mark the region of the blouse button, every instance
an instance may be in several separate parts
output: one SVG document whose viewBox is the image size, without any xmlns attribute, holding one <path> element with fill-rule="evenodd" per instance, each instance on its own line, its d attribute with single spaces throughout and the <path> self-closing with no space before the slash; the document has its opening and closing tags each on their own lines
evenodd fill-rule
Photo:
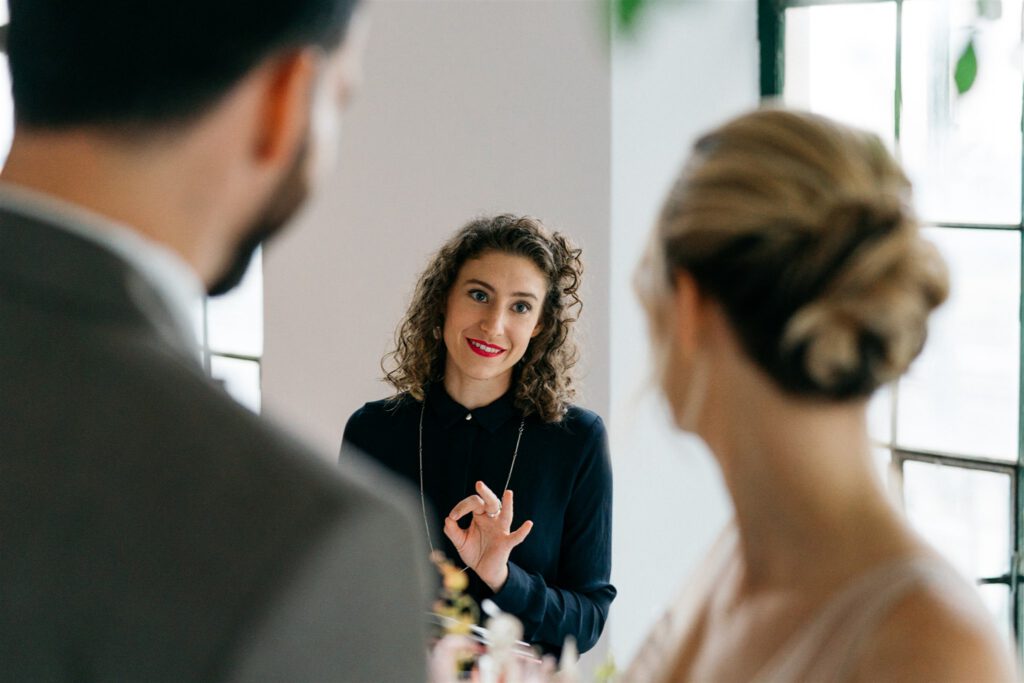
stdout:
<svg viewBox="0 0 1024 683">
<path fill-rule="evenodd" d="M 472 419 L 472 415 L 471 413 L 467 413 L 465 419 L 467 421 L 471 420 Z"/>
</svg>

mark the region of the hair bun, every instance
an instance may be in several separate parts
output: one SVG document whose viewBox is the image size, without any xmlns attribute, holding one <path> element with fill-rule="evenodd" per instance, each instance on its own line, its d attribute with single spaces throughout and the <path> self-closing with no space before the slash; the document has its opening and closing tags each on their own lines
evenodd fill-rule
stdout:
<svg viewBox="0 0 1024 683">
<path fill-rule="evenodd" d="M 782 354 L 798 364 L 816 391 L 837 396 L 864 394 L 902 374 L 922 348 L 926 337 L 928 315 L 946 298 L 948 285 L 945 266 L 934 247 L 920 238 L 917 226 L 906 210 L 885 202 L 856 201 L 839 204 L 829 213 L 833 220 L 847 220 L 847 236 L 856 235 L 833 268 L 825 273 L 826 283 L 819 295 L 795 311 L 785 326 L 782 338 Z"/>
<path fill-rule="evenodd" d="M 783 349 L 799 350 L 796 355 L 802 357 L 803 369 L 816 387 L 824 391 L 833 391 L 851 382 L 860 371 L 860 346 L 861 326 L 855 317 L 847 314 L 838 307 L 825 305 L 819 302 L 805 307 L 796 314 L 787 326 L 783 342 Z"/>
<path fill-rule="evenodd" d="M 822 228 L 832 234 L 842 234 L 855 235 L 863 239 L 875 235 L 886 234 L 912 219 L 911 214 L 903 198 L 894 193 L 887 193 L 870 196 L 846 196 L 835 201 L 827 212 Z M 838 229 L 845 226 L 846 230 Z"/>
<path fill-rule="evenodd" d="M 810 113 L 765 109 L 745 114 L 702 136 L 669 194 L 662 212 L 646 264 L 655 268 L 660 287 L 647 287 L 645 305 L 654 318 L 669 319 L 663 301 L 671 295 L 673 271 L 690 273 L 703 292 L 721 304 L 746 354 L 787 394 L 839 401 L 867 395 L 905 370 L 924 344 L 929 313 L 946 298 L 948 284 L 944 265 L 935 248 L 923 240 L 909 202 L 911 186 L 903 171 L 878 137 Z M 663 346 L 672 339 L 661 322 L 655 328 Z"/>
</svg>

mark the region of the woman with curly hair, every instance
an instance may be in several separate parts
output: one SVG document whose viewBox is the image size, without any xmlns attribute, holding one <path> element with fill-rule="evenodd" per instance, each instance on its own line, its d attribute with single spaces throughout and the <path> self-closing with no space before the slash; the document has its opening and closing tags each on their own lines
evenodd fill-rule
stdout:
<svg viewBox="0 0 1024 683">
<path fill-rule="evenodd" d="M 580 307 L 581 251 L 562 235 L 548 232 L 538 219 L 501 215 L 474 220 L 461 229 L 440 249 L 422 276 L 396 336 L 396 346 L 383 363 L 386 379 L 397 393 L 390 399 L 368 403 L 349 418 L 343 439 L 419 487 L 428 545 L 465 565 L 470 579 L 468 591 L 478 602 L 488 598 L 523 622 L 526 639 L 548 652 L 558 653 L 569 635 L 583 652 L 597 643 L 616 591 L 609 582 L 611 558 L 611 470 L 605 429 L 599 415 L 571 404 L 575 391 L 571 372 L 578 356 L 572 333 Z"/>
</svg>

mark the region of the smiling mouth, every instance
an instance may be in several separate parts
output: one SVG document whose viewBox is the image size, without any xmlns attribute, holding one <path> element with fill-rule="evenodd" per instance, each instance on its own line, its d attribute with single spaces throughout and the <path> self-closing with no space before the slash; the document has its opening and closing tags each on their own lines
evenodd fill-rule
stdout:
<svg viewBox="0 0 1024 683">
<path fill-rule="evenodd" d="M 493 358 L 505 353 L 506 349 L 497 346 L 491 345 L 477 339 L 467 338 L 467 343 L 470 349 L 478 355 L 488 358 Z"/>
</svg>

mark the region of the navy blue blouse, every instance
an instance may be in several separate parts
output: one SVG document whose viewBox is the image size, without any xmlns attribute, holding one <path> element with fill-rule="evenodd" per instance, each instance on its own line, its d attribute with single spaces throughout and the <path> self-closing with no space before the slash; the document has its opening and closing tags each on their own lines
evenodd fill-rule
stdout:
<svg viewBox="0 0 1024 683">
<path fill-rule="evenodd" d="M 535 524 L 526 540 L 511 551 L 508 580 L 496 595 L 471 570 L 469 592 L 478 602 L 488 598 L 523 622 L 526 639 L 550 652 L 559 652 L 567 634 L 574 636 L 581 652 L 593 647 L 602 632 L 616 589 L 610 584 L 612 509 L 612 478 L 606 431 L 599 415 L 573 405 L 560 423 L 545 423 L 535 416 L 528 417 L 509 487 L 515 494 L 513 530 L 529 519 Z M 452 543 L 439 530 L 447 513 L 460 501 L 474 492 L 475 481 L 481 480 L 500 497 L 510 470 L 521 414 L 514 406 L 511 392 L 490 405 L 471 411 L 460 405 L 438 384 L 428 390 L 424 420 L 424 489 L 433 528 L 431 542 L 459 566 L 463 566 Z M 418 430 L 422 404 L 406 395 L 397 401 L 369 402 L 353 414 L 345 427 L 344 440 L 419 488 Z"/>
</svg>

